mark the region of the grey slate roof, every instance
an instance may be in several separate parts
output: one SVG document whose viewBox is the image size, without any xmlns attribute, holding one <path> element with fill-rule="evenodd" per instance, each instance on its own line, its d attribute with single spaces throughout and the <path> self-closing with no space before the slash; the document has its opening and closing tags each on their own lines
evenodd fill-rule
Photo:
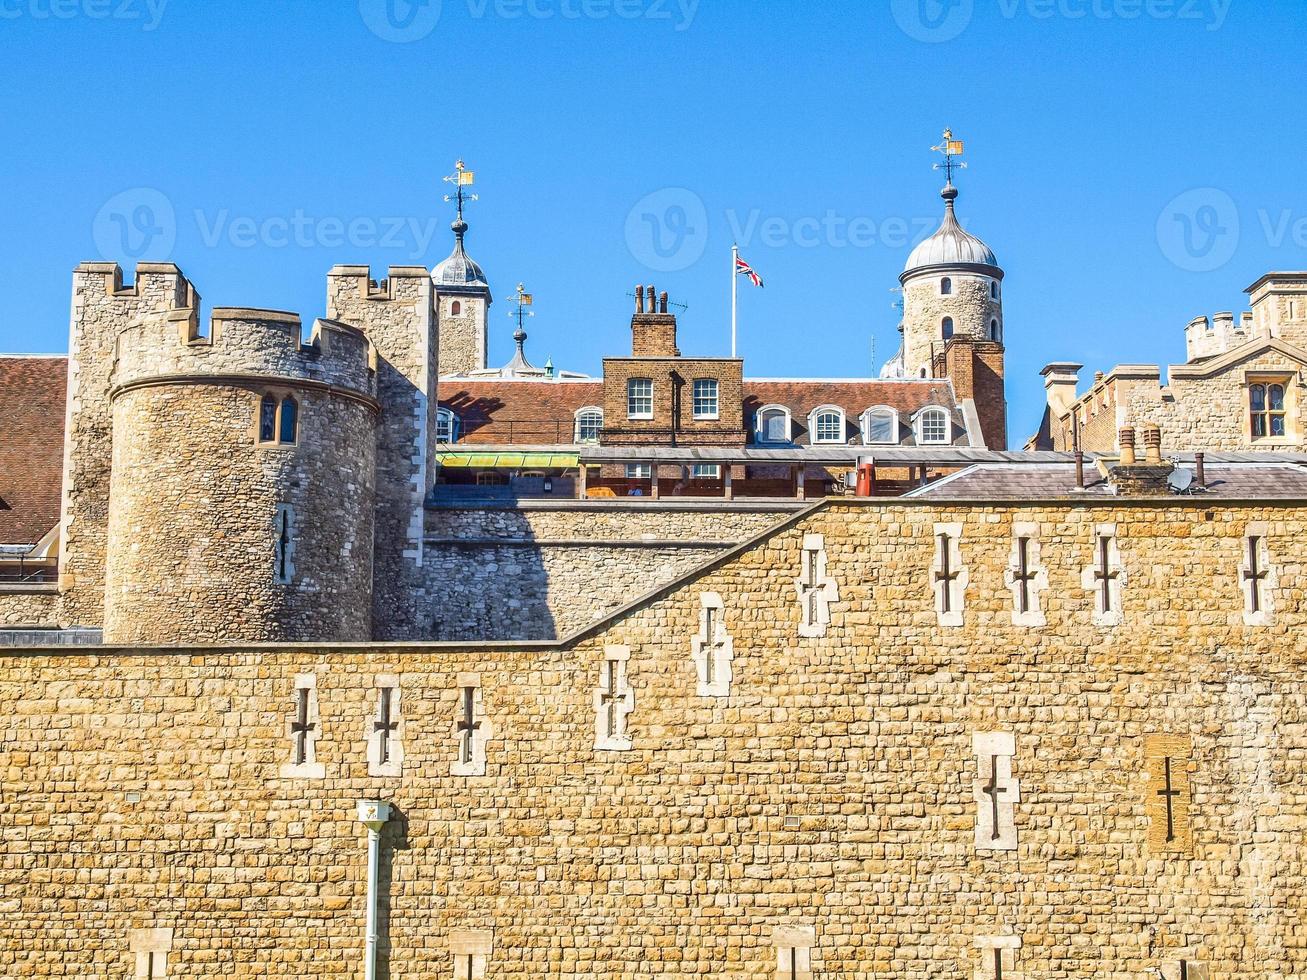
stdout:
<svg viewBox="0 0 1307 980">
<path fill-rule="evenodd" d="M 1075 466 L 1060 463 L 1051 465 L 1010 465 L 980 464 L 907 494 L 913 498 L 1004 500 L 1097 499 L 1116 495 L 1114 488 L 1093 463 L 1085 463 L 1086 488 L 1076 486 Z M 1228 499 L 1307 500 L 1307 467 L 1290 463 L 1257 463 L 1242 464 L 1207 463 L 1204 470 L 1208 489 L 1190 494 L 1194 499 Z"/>
</svg>

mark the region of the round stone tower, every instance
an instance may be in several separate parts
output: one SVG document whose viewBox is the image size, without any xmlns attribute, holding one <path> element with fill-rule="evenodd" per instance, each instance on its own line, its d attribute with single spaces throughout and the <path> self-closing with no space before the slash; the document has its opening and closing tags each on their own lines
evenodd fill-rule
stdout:
<svg viewBox="0 0 1307 980">
<path fill-rule="evenodd" d="M 194 310 L 148 317 L 127 327 L 119 337 L 111 394 L 113 422 L 104 628 L 106 643 L 202 643 L 228 641 L 370 641 L 377 409 L 372 349 L 360 330 L 330 321 L 317 321 L 308 344 L 301 342 L 301 319 L 295 314 L 239 309 L 214 310 L 209 337 L 198 335 Z"/>
<path fill-rule="evenodd" d="M 945 202 L 945 216 L 938 230 L 914 249 L 900 278 L 903 294 L 903 317 L 902 376 L 909 378 L 934 377 L 934 361 L 952 337 L 963 337 L 1003 345 L 1002 271 L 993 252 L 984 242 L 965 231 L 957 221 L 954 205 L 959 193 L 951 182 L 940 192 Z"/>
</svg>

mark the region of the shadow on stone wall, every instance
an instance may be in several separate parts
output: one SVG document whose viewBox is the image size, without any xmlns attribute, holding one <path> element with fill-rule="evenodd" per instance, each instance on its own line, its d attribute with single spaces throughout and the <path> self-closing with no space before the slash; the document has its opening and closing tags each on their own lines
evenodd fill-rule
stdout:
<svg viewBox="0 0 1307 980">
<path fill-rule="evenodd" d="M 391 951 L 390 930 L 395 852 L 410 849 L 408 817 L 397 807 L 392 806 L 391 817 L 382 830 L 378 883 L 378 928 L 377 973 L 378 980 L 391 980 Z"/>
</svg>

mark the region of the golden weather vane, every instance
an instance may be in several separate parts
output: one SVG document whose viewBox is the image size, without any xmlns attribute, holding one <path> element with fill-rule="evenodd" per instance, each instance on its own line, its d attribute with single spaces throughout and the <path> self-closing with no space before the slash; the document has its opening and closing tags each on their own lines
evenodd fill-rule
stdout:
<svg viewBox="0 0 1307 980">
<path fill-rule="evenodd" d="M 934 164 L 934 170 L 945 170 L 947 183 L 951 185 L 953 181 L 953 175 L 956 170 L 967 169 L 967 163 L 954 158 L 964 155 L 964 142 L 959 139 L 955 139 L 951 128 L 945 128 L 942 144 L 932 147 L 933 151 L 943 154 L 944 162 Z"/>
<path fill-rule="evenodd" d="M 457 205 L 457 213 L 458 221 L 462 222 L 464 205 L 466 201 L 479 201 L 479 195 L 465 191 L 465 188 L 473 186 L 475 182 L 475 172 L 466 168 L 464 160 L 457 160 L 455 173 L 444 177 L 444 181 L 455 185 L 456 189 L 455 194 L 448 194 L 443 197 L 445 202 L 455 201 Z"/>
</svg>

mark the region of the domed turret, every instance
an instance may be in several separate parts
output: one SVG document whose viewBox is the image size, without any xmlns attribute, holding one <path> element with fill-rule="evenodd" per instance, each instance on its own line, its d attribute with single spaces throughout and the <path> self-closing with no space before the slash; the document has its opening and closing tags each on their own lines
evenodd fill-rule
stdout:
<svg viewBox="0 0 1307 980">
<path fill-rule="evenodd" d="M 905 267 L 905 275 L 929 270 L 936 267 L 983 266 L 993 270 L 998 277 L 1002 275 L 993 251 L 981 240 L 965 231 L 956 219 L 955 202 L 958 196 L 958 189 L 950 184 L 940 193 L 946 203 L 946 212 L 943 222 L 936 232 L 916 246 L 910 255 Z"/>
<path fill-rule="evenodd" d="M 464 245 L 464 237 L 469 227 L 466 222 L 460 219 L 450 226 L 456 237 L 455 247 L 450 256 L 436 266 L 432 273 L 432 280 L 437 290 L 447 287 L 479 287 L 488 288 L 488 282 L 480 266 L 467 255 Z"/>
</svg>

